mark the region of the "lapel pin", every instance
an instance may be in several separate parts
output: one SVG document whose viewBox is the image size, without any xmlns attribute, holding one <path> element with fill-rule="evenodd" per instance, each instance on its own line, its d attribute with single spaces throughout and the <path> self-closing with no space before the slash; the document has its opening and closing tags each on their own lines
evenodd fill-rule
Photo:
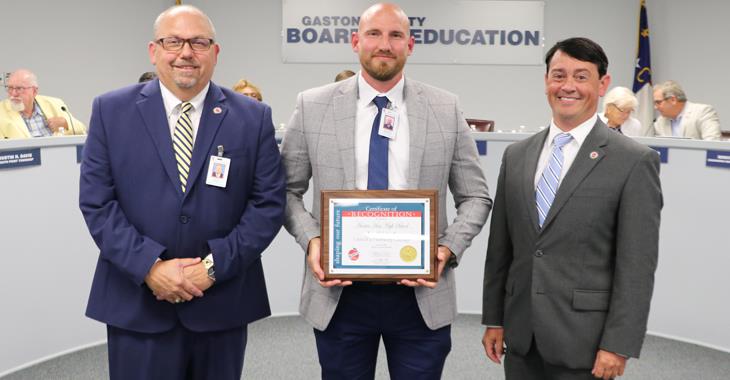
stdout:
<svg viewBox="0 0 730 380">
<path fill-rule="evenodd" d="M 213 113 L 216 114 L 220 114 L 222 111 L 221 107 L 216 107 L 214 108 L 213 109 Z"/>
<path fill-rule="evenodd" d="M 590 158 L 595 160 L 599 156 L 598 152 L 594 151 L 592 152 L 591 152 L 589 156 Z"/>
</svg>

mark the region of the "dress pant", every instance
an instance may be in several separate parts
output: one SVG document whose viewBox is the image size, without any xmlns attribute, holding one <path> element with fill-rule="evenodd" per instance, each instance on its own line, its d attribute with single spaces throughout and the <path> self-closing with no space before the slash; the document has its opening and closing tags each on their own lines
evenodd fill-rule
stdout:
<svg viewBox="0 0 730 380">
<path fill-rule="evenodd" d="M 573 369 L 561 366 L 553 365 L 544 361 L 533 336 L 531 346 L 527 354 L 523 356 L 510 352 L 508 347 L 505 357 L 504 367 L 507 380 L 597 380 L 591 373 L 592 368 L 586 369 Z"/>
<path fill-rule="evenodd" d="M 423 320 L 412 288 L 400 285 L 384 285 L 356 283 L 343 289 L 336 311 L 326 331 L 314 330 L 320 364 L 322 369 L 322 379 L 329 380 L 341 379 L 345 380 L 374 379 L 379 344 L 381 337 L 385 346 L 389 371 L 391 379 L 406 379 L 410 380 L 429 379 L 440 379 L 445 360 L 451 349 L 450 325 L 434 330 L 429 329 Z"/>
<path fill-rule="evenodd" d="M 195 332 L 187 329 L 178 323 L 173 329 L 162 333 L 140 333 L 107 325 L 108 341 L 109 371 L 111 380 L 143 379 L 158 380 L 207 379 L 240 380 L 243 365 L 245 348 L 247 340 L 247 326 L 222 331 L 208 332 Z"/>
</svg>

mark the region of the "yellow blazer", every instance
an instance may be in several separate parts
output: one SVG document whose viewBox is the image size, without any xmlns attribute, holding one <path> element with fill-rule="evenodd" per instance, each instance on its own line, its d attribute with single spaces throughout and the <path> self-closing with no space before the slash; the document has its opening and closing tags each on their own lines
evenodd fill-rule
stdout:
<svg viewBox="0 0 730 380">
<path fill-rule="evenodd" d="M 9 99 L 5 99 L 0 104 L 0 138 L 6 138 L 10 139 L 17 138 L 32 138 L 24 121 L 19 112 L 12 110 Z M 35 99 L 44 115 L 48 118 L 61 116 L 66 119 L 68 126 L 67 134 L 82 135 L 86 134 L 86 126 L 80 121 L 75 118 L 68 112 L 61 110 L 65 105 L 62 99 L 47 96 L 37 95 Z"/>
</svg>

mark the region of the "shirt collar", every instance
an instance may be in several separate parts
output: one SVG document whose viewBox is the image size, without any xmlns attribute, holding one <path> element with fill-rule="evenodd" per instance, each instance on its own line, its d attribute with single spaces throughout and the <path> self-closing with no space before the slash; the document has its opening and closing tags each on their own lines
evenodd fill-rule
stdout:
<svg viewBox="0 0 730 380">
<path fill-rule="evenodd" d="M 381 93 L 376 90 L 365 81 L 360 71 L 358 74 L 358 107 L 365 107 L 372 103 L 375 96 L 386 96 L 388 99 L 392 107 L 395 108 L 403 104 L 405 75 L 402 76 L 395 86 L 385 93 Z"/>
<path fill-rule="evenodd" d="M 683 106 L 681 112 L 674 118 L 670 120 L 676 121 L 680 121 L 683 116 L 684 112 L 686 109 L 686 101 Z"/>
<path fill-rule="evenodd" d="M 179 110 L 182 101 L 177 98 L 172 92 L 163 85 L 161 81 L 158 81 L 160 86 L 163 102 L 166 112 L 168 119 L 174 111 Z M 210 81 L 204 88 L 196 95 L 189 101 L 192 105 L 195 112 L 201 110 L 210 85 Z"/>
<path fill-rule="evenodd" d="M 37 101 L 35 100 L 34 99 L 33 111 L 31 115 L 31 117 L 39 115 L 43 115 L 39 105 Z"/>
<path fill-rule="evenodd" d="M 581 146 L 596 123 L 598 116 L 599 115 L 595 114 L 587 120 L 571 130 L 567 132 L 562 131 L 555 123 L 553 119 L 551 122 L 547 139 L 547 140 L 550 145 L 557 134 L 564 133 L 569 133 L 573 138 L 573 140 L 577 142 L 579 146 Z"/>
</svg>

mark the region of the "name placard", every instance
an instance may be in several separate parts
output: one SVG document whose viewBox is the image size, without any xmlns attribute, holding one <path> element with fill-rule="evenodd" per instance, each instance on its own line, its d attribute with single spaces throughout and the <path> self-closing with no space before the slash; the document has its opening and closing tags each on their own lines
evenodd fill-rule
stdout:
<svg viewBox="0 0 730 380">
<path fill-rule="evenodd" d="M 726 168 L 730 168 L 730 151 L 708 150 L 706 153 L 706 166 Z"/>
<path fill-rule="evenodd" d="M 83 151 L 84 145 L 77 145 L 76 148 L 76 157 L 77 163 L 81 163 L 83 156 Z"/>
<path fill-rule="evenodd" d="M 660 147 L 650 146 L 650 148 L 654 149 L 660 156 L 660 162 L 663 163 L 668 163 L 668 148 L 666 147 Z"/>
<path fill-rule="evenodd" d="M 0 169 L 4 169 L 28 166 L 35 166 L 41 164 L 41 157 L 40 148 L 34 148 L 32 149 L 26 149 L 10 151 L 0 151 Z"/>
</svg>

